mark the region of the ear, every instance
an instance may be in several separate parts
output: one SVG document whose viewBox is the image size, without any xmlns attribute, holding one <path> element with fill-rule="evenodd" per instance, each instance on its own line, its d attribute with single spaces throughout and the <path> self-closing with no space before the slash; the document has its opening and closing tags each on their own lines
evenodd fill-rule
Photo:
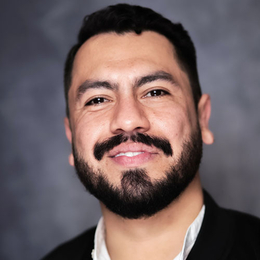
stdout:
<svg viewBox="0 0 260 260">
<path fill-rule="evenodd" d="M 69 119 L 67 117 L 64 120 L 65 131 L 66 133 L 67 138 L 71 144 L 72 142 L 72 135 Z M 74 157 L 72 153 L 71 153 L 68 158 L 69 164 L 72 166 L 74 166 Z"/>
<path fill-rule="evenodd" d="M 213 133 L 209 130 L 209 122 L 211 111 L 211 105 L 210 96 L 207 94 L 203 94 L 200 99 L 198 106 L 198 115 L 200 127 L 201 129 L 202 139 L 205 144 L 212 144 L 214 141 L 214 137 Z"/>
</svg>

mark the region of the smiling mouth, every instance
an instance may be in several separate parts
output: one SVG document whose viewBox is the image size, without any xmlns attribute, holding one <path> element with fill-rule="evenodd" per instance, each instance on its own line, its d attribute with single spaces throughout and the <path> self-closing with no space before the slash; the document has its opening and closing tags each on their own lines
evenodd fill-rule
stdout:
<svg viewBox="0 0 260 260">
<path fill-rule="evenodd" d="M 114 158 L 117 157 L 124 156 L 128 157 L 132 157 L 145 153 L 143 152 L 122 152 L 120 153 L 115 155 Z"/>
<path fill-rule="evenodd" d="M 143 165 L 149 161 L 153 160 L 158 153 L 153 151 L 154 152 L 140 151 L 119 151 L 118 153 L 112 156 L 110 156 L 110 159 L 117 164 L 118 164 L 124 167 L 138 167 L 142 165 Z"/>
<path fill-rule="evenodd" d="M 148 146 L 144 144 L 140 143 L 126 142 L 119 145 L 114 148 L 108 153 L 108 157 L 112 162 L 125 168 L 125 167 L 129 168 L 142 166 L 146 163 L 153 160 L 159 153 L 158 149 L 152 146 Z"/>
</svg>

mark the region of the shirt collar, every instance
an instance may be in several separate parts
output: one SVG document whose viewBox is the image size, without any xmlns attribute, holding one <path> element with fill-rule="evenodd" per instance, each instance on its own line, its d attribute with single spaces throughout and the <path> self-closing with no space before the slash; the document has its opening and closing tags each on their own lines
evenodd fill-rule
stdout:
<svg viewBox="0 0 260 260">
<path fill-rule="evenodd" d="M 203 220 L 205 212 L 205 206 L 204 204 L 200 212 L 196 218 L 192 223 L 187 230 L 184 241 L 183 246 L 181 252 L 172 260 L 185 260 L 190 252 L 195 242 L 201 227 Z M 95 233 L 94 244 L 94 248 L 92 251 L 92 256 L 93 260 L 111 260 L 109 255 L 107 249 L 105 242 L 105 227 L 103 217 L 101 217 L 98 223 L 97 228 Z"/>
</svg>

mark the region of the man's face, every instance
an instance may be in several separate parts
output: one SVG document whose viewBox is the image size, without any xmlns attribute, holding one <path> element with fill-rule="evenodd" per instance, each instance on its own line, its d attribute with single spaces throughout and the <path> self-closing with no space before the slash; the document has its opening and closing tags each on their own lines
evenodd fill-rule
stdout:
<svg viewBox="0 0 260 260">
<path fill-rule="evenodd" d="M 172 44 L 165 37 L 153 32 L 144 32 L 140 35 L 130 33 L 119 35 L 113 33 L 97 35 L 89 39 L 79 50 L 75 58 L 72 74 L 72 83 L 69 92 L 70 127 L 66 124 L 67 135 L 73 145 L 77 161 L 86 164 L 92 175 L 102 175 L 103 179 L 118 191 L 122 190 L 123 180 L 126 173 L 139 171 L 139 178 L 145 172 L 144 178 L 152 185 L 166 178 L 167 173 L 175 166 L 179 166 L 181 156 L 187 143 L 192 144 L 192 138 L 200 139 L 200 131 L 189 81 L 185 72 L 181 70 L 176 58 Z M 142 143 L 136 137 L 139 133 L 142 137 Z M 74 165 L 74 159 L 72 155 L 69 162 Z M 140 193 L 132 189 L 130 193 Z"/>
</svg>

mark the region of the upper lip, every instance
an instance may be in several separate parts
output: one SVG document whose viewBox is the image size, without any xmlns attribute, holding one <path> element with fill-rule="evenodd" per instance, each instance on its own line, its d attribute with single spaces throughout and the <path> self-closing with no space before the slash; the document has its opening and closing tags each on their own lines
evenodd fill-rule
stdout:
<svg viewBox="0 0 260 260">
<path fill-rule="evenodd" d="M 133 152 L 145 152 L 154 153 L 152 154 L 158 153 L 158 149 L 153 146 L 148 146 L 144 144 L 140 143 L 122 143 L 114 148 L 108 152 L 108 156 L 110 157 L 114 157 L 118 154 L 120 153 Z"/>
</svg>

